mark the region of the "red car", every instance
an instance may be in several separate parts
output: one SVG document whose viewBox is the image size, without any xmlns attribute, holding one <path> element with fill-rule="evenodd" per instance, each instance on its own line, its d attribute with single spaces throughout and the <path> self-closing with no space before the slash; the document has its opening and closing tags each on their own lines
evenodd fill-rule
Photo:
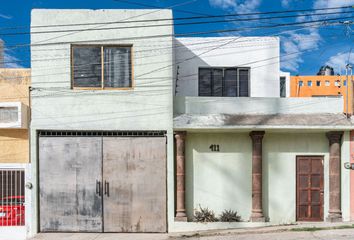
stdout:
<svg viewBox="0 0 354 240">
<path fill-rule="evenodd" d="M 24 225 L 25 221 L 25 208 L 24 203 L 25 199 L 24 196 L 9 196 L 0 199 L 0 226 L 20 226 Z"/>
</svg>

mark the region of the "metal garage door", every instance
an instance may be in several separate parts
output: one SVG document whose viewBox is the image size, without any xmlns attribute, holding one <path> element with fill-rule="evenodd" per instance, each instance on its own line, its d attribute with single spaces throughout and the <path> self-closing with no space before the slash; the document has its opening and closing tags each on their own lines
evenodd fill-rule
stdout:
<svg viewBox="0 0 354 240">
<path fill-rule="evenodd" d="M 40 231 L 116 232 L 166 232 L 166 139 L 162 137 L 106 137 L 39 137 L 40 215 Z"/>
<path fill-rule="evenodd" d="M 103 175 L 105 187 L 104 204 L 104 232 L 166 232 L 166 165 L 165 138 L 148 138 L 144 137 L 140 138 L 131 137 L 127 138 L 103 138 Z"/>
<path fill-rule="evenodd" d="M 97 182 L 102 180 L 102 137 L 39 137 L 39 174 L 40 196 L 40 227 L 41 231 L 69 231 L 98 232 L 102 231 L 102 203 Z"/>
</svg>

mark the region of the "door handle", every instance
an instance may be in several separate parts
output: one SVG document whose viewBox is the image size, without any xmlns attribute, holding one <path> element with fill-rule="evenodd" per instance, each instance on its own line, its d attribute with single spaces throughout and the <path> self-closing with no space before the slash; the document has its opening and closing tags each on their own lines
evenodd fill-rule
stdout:
<svg viewBox="0 0 354 240">
<path fill-rule="evenodd" d="M 106 197 L 109 197 L 109 182 L 105 180 L 104 190 L 104 194 L 108 196 Z"/>
<path fill-rule="evenodd" d="M 98 196 L 101 196 L 101 182 L 97 180 L 96 181 L 96 194 L 98 194 Z"/>
</svg>

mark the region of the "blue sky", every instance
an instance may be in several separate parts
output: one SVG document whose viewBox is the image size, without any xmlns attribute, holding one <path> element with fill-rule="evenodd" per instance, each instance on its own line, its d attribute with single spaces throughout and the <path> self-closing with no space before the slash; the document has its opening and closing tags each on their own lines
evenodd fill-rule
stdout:
<svg viewBox="0 0 354 240">
<path fill-rule="evenodd" d="M 221 35 L 234 36 L 238 35 L 250 36 L 273 35 L 281 36 L 281 70 L 290 71 L 292 75 L 315 75 L 321 65 L 329 64 L 335 67 L 336 72 L 348 62 L 354 63 L 354 39 L 354 24 L 351 28 L 346 28 L 343 24 L 335 25 L 312 26 L 299 29 L 295 26 L 272 29 L 257 29 L 240 32 L 233 32 L 225 34 L 210 34 L 210 36 Z M 3 28 L 20 26 L 24 28 L 12 30 L 14 32 L 28 32 L 30 28 L 30 17 L 31 9 L 36 8 L 79 9 L 87 9 L 144 8 L 144 7 L 113 0 L 12 0 L 0 6 L 0 38 L 5 42 L 5 61 L 7 67 L 30 67 L 30 47 L 6 48 L 6 47 L 30 43 L 30 35 L 5 36 L 1 34 L 11 31 L 1 29 Z M 149 1 L 139 0 L 131 0 L 131 1 L 158 6 L 162 8 L 173 8 L 175 17 L 188 17 L 198 15 L 213 15 L 237 13 L 249 13 L 289 10 L 334 7 L 354 5 L 354 0 L 184 0 L 153 0 Z M 225 29 L 245 28 L 255 26 L 280 24 L 293 22 L 310 21 L 335 18 L 346 16 L 354 20 L 354 13 L 347 14 L 340 13 L 318 16 L 299 16 L 287 19 L 276 19 L 257 21 L 206 24 L 202 25 L 177 26 L 174 33 L 181 33 L 199 31 L 209 31 Z M 289 13 L 286 15 L 295 15 L 300 13 Z M 341 10 L 332 10 L 327 12 L 337 12 Z M 190 10 L 193 14 L 184 12 Z M 344 11 L 354 11 L 354 9 Z"/>
</svg>

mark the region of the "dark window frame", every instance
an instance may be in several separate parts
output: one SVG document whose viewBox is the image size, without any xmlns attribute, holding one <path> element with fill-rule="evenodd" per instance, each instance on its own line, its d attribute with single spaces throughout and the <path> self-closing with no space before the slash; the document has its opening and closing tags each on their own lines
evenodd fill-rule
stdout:
<svg viewBox="0 0 354 240">
<path fill-rule="evenodd" d="M 210 66 L 212 67 L 199 67 L 198 70 L 198 96 L 201 97 L 250 97 L 250 93 L 251 73 L 251 68 L 249 67 L 214 67 Z M 201 96 L 200 93 L 200 70 L 202 69 L 206 69 L 211 71 L 211 72 L 216 69 L 221 70 L 222 70 L 222 88 L 221 93 L 222 91 L 222 96 L 212 96 L 214 95 L 208 96 Z M 224 78 L 225 74 L 225 70 L 229 70 L 232 69 L 236 70 L 236 82 L 237 92 L 237 96 L 224 96 L 224 92 L 225 80 Z M 241 70 L 247 70 L 248 72 L 248 84 L 247 82 L 248 89 L 247 96 L 240 96 L 240 87 L 239 71 Z M 211 77 L 211 92 L 213 95 L 213 77 Z"/>
<path fill-rule="evenodd" d="M 281 98 L 285 98 L 286 96 L 286 77 L 284 76 L 280 76 L 280 96 Z"/>
<path fill-rule="evenodd" d="M 133 45 L 131 44 L 71 44 L 70 55 L 71 53 L 70 61 L 71 73 L 71 89 L 76 90 L 127 90 L 131 90 L 135 88 L 134 72 L 133 57 Z M 84 48 L 91 47 L 100 47 L 101 49 L 101 87 L 75 87 L 74 82 L 74 48 L 80 48 L 80 47 Z M 130 72 L 130 78 L 131 76 L 130 83 L 131 83 L 129 87 L 105 87 L 104 84 L 104 48 L 113 48 L 111 47 L 118 48 L 130 48 L 130 65 L 131 63 Z"/>
</svg>

